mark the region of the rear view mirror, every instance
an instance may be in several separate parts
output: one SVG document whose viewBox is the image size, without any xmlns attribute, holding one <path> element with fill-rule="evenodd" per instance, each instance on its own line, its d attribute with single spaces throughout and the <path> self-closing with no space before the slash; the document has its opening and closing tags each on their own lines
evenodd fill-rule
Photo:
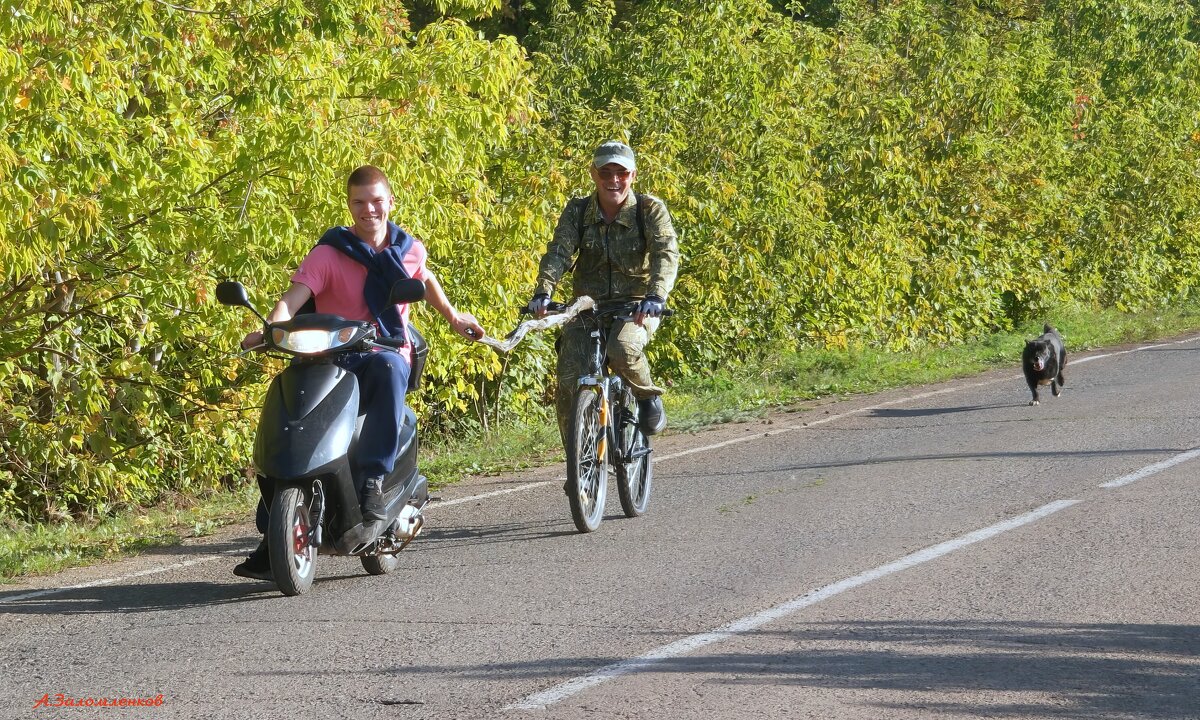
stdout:
<svg viewBox="0 0 1200 720">
<path fill-rule="evenodd" d="M 425 285 L 423 281 L 412 278 L 405 278 L 397 281 L 392 287 L 389 297 L 390 304 L 406 304 L 422 300 L 425 295 Z"/>
<path fill-rule="evenodd" d="M 240 282 L 234 281 L 221 281 L 216 288 L 216 296 L 218 301 L 222 304 L 229 306 L 241 306 L 250 307 L 248 297 L 244 287 Z"/>
</svg>

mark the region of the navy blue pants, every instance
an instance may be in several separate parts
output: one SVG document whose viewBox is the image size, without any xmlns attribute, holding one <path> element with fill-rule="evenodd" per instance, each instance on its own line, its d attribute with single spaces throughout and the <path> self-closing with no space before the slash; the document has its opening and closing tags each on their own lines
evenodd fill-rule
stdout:
<svg viewBox="0 0 1200 720">
<path fill-rule="evenodd" d="M 402 356 L 392 351 L 350 353 L 339 356 L 335 364 L 355 374 L 359 383 L 360 413 L 365 413 L 362 431 L 357 447 L 355 482 L 359 491 L 367 478 L 389 474 L 393 469 L 400 443 L 400 431 L 403 420 L 405 400 L 411 368 Z M 267 505 L 261 499 L 256 514 L 256 524 L 260 532 L 266 533 L 268 521 Z"/>
<path fill-rule="evenodd" d="M 360 413 L 365 415 L 356 461 L 362 479 L 388 474 L 392 471 L 398 451 L 410 371 L 410 366 L 402 356 L 391 350 L 377 352 L 351 353 L 339 356 L 336 364 L 357 376 L 359 384 Z"/>
</svg>

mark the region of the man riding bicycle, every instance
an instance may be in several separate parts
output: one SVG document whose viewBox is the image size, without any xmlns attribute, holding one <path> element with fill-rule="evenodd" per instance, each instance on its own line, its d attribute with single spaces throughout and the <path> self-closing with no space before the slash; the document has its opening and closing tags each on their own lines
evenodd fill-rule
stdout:
<svg viewBox="0 0 1200 720">
<path fill-rule="evenodd" d="M 653 383 L 644 350 L 656 329 L 677 275 L 679 259 L 677 237 L 664 201 L 655 197 L 631 192 L 637 175 L 633 150 L 624 143 L 609 141 L 597 148 L 589 172 L 596 189 L 590 196 L 570 199 L 559 218 L 554 235 L 541 259 L 535 293 L 527 305 L 530 312 L 542 318 L 562 275 L 573 268 L 572 298 L 591 296 L 599 307 L 637 302 L 632 323 L 614 319 L 609 330 L 608 359 L 612 368 L 624 379 L 638 400 L 642 429 L 647 435 L 660 432 L 667 422 L 660 397 L 664 391 Z M 564 326 L 560 342 L 557 369 L 556 411 L 562 439 L 567 442 L 576 378 L 589 372 L 590 354 L 589 330 L 576 320 Z"/>
</svg>

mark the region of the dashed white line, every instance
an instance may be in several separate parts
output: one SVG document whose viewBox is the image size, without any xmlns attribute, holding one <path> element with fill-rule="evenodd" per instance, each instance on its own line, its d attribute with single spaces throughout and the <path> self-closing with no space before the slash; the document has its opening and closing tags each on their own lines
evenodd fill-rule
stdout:
<svg viewBox="0 0 1200 720">
<path fill-rule="evenodd" d="M 1105 488 L 1117 488 L 1137 481 L 1166 469 L 1200 456 L 1200 448 L 1196 448 L 1143 468 L 1139 470 L 1111 481 L 1103 483 L 1098 487 Z"/>
<path fill-rule="evenodd" d="M 736 438 L 705 446 L 658 456 L 656 460 L 663 461 L 712 450 L 780 434 L 804 429 L 832 422 L 866 412 L 912 401 L 972 388 L 981 387 L 1005 381 L 1012 381 L 1012 377 L 991 380 L 921 393 L 824 417 L 818 419 L 780 427 L 767 432 Z"/>
</svg>

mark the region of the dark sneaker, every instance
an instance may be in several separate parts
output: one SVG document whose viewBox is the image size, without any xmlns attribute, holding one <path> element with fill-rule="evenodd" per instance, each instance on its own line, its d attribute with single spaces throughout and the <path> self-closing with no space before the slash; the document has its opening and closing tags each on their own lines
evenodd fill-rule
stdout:
<svg viewBox="0 0 1200 720">
<path fill-rule="evenodd" d="M 235 575 L 247 578 L 268 581 L 273 581 L 273 576 L 270 566 L 267 543 L 264 538 L 246 560 L 234 567 L 233 571 Z"/>
<path fill-rule="evenodd" d="M 662 431 L 665 427 L 667 419 L 663 407 L 661 397 L 656 396 L 639 400 L 639 424 L 643 432 L 647 435 L 655 435 Z"/>
<path fill-rule="evenodd" d="M 386 507 L 383 490 L 384 476 L 367 478 L 364 489 L 364 496 L 362 504 L 362 511 L 365 524 L 374 521 L 386 521 Z"/>
</svg>

